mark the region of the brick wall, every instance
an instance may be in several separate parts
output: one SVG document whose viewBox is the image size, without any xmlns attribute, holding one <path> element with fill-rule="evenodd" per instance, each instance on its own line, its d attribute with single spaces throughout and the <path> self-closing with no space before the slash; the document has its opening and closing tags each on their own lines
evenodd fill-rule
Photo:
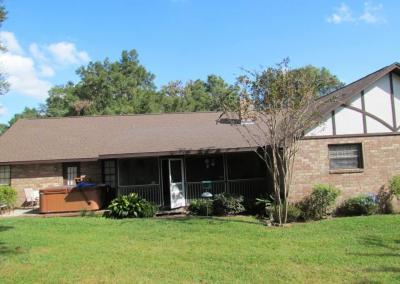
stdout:
<svg viewBox="0 0 400 284">
<path fill-rule="evenodd" d="M 59 186 L 63 185 L 62 163 L 50 163 L 46 164 L 12 165 L 11 167 L 11 186 L 17 190 L 18 194 L 17 205 L 21 205 L 25 202 L 24 188 L 42 189 L 53 186 Z M 81 174 L 86 175 L 91 178 L 93 182 L 100 183 L 102 179 L 101 174 L 101 162 L 81 162 Z"/>
<path fill-rule="evenodd" d="M 317 183 L 325 183 L 333 185 L 340 189 L 341 193 L 339 201 L 363 193 L 377 193 L 383 186 L 387 186 L 388 181 L 394 174 L 400 174 L 400 136 L 376 136 L 372 137 L 346 138 L 313 139 L 301 141 L 301 147 L 295 162 L 293 182 L 292 201 L 299 200 L 310 193 L 313 185 Z M 341 143 L 362 143 L 364 166 L 363 171 L 354 173 L 330 173 L 329 169 L 328 144 L 339 144 Z"/>
</svg>

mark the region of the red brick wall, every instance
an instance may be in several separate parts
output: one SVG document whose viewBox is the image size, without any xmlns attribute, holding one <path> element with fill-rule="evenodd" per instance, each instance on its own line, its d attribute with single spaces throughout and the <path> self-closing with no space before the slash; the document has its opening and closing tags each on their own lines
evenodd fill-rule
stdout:
<svg viewBox="0 0 400 284">
<path fill-rule="evenodd" d="M 16 189 L 18 193 L 17 204 L 18 206 L 23 204 L 25 200 L 24 188 L 43 189 L 52 186 L 59 186 L 63 185 L 62 163 L 50 163 L 46 164 L 12 165 L 11 167 L 11 186 Z M 101 172 L 101 162 L 81 162 L 81 174 L 90 177 L 94 182 L 99 183 L 102 181 Z"/>
<path fill-rule="evenodd" d="M 394 136 L 382 136 L 351 138 L 311 139 L 301 141 L 301 147 L 295 161 L 292 194 L 292 200 L 295 201 L 300 199 L 309 194 L 314 184 L 319 183 L 325 183 L 333 185 L 340 189 L 341 193 L 339 201 L 363 193 L 377 193 L 383 186 L 387 186 L 388 181 L 394 174 L 400 174 L 400 136 L 392 135 Z M 362 143 L 364 166 L 363 171 L 354 173 L 330 173 L 329 169 L 328 144 L 339 144 L 341 143 Z"/>
</svg>

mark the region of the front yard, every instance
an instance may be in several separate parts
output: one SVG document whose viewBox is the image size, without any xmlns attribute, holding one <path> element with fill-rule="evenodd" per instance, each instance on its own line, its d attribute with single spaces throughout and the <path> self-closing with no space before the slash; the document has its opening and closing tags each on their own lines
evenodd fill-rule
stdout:
<svg viewBox="0 0 400 284">
<path fill-rule="evenodd" d="M 251 217 L 241 217 L 204 219 L 196 218 L 114 220 L 95 217 L 78 218 L 13 218 L 0 220 L 0 283 L 40 282 L 87 283 L 110 282 L 118 283 L 127 282 L 224 282 L 228 283 L 249 282 L 332 282 L 381 282 L 392 283 L 400 281 L 400 215 L 377 216 L 344 218 L 295 225 L 284 228 L 267 228 Z"/>
</svg>

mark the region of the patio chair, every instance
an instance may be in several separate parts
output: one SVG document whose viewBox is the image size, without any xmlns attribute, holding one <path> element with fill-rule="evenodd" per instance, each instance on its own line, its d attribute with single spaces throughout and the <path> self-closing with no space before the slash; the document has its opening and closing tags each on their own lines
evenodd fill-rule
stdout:
<svg viewBox="0 0 400 284">
<path fill-rule="evenodd" d="M 25 201 L 27 205 L 31 205 L 33 207 L 38 204 L 39 200 L 39 191 L 31 188 L 26 188 L 24 189 L 25 197 Z"/>
</svg>

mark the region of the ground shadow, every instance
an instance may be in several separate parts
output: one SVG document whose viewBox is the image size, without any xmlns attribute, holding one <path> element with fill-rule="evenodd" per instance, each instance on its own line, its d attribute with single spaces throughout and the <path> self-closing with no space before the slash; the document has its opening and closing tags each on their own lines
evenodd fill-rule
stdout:
<svg viewBox="0 0 400 284">
<path fill-rule="evenodd" d="M 237 218 L 221 217 L 216 217 L 212 216 L 208 217 L 204 216 L 170 216 L 166 217 L 158 218 L 158 220 L 163 220 L 173 222 L 180 222 L 184 223 L 191 224 L 192 221 L 197 220 L 207 220 L 211 222 L 233 223 L 239 223 L 250 224 L 254 225 L 265 226 L 265 225 L 266 224 L 259 220 L 249 221 L 251 220 L 242 220 Z"/>
<path fill-rule="evenodd" d="M 0 232 L 6 231 L 12 229 L 13 227 L 12 226 L 0 225 Z"/>
<path fill-rule="evenodd" d="M 371 261 L 373 261 L 373 258 L 379 257 L 386 258 L 396 258 L 400 257 L 400 240 L 386 240 L 381 237 L 377 236 L 367 236 L 360 239 L 359 242 L 367 247 L 372 247 L 380 250 L 380 252 L 355 253 L 350 253 L 352 255 L 371 258 Z M 377 267 L 365 269 L 364 272 L 369 273 L 393 273 L 400 274 L 400 266 L 377 266 Z"/>
<path fill-rule="evenodd" d="M 24 251 L 24 249 L 20 247 L 12 247 L 6 244 L 5 242 L 1 241 L 0 242 L 0 256 L 2 255 L 6 255 L 23 253 Z M 9 230 L 14 228 L 12 226 L 0 225 L 0 232 L 3 232 Z"/>
</svg>

